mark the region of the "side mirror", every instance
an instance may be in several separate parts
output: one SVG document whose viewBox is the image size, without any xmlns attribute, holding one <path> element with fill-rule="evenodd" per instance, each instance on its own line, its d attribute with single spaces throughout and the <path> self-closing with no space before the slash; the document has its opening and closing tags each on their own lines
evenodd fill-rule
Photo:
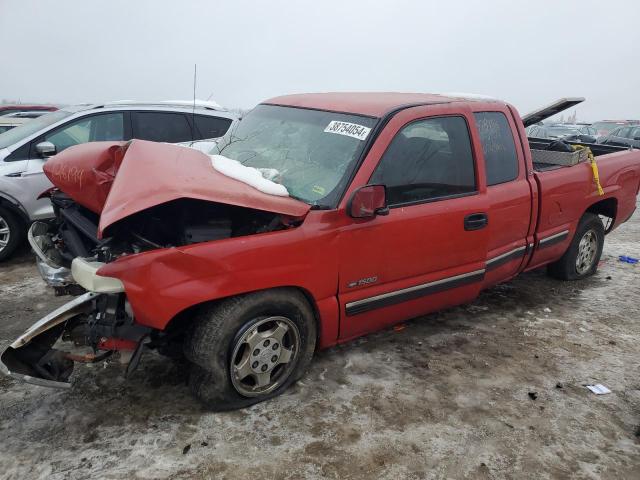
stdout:
<svg viewBox="0 0 640 480">
<path fill-rule="evenodd" d="M 56 154 L 56 147 L 53 143 L 46 141 L 38 143 L 35 147 L 36 151 L 41 158 L 48 158 Z"/>
<path fill-rule="evenodd" d="M 347 207 L 348 214 L 353 218 L 372 218 L 378 215 L 388 215 L 389 211 L 386 201 L 386 187 L 383 185 L 366 185 L 356 190 L 352 195 Z"/>
</svg>

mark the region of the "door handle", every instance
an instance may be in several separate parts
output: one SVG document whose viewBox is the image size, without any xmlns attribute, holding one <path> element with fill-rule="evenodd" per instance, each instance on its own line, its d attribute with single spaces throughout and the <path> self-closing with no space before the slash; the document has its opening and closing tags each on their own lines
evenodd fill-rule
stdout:
<svg viewBox="0 0 640 480">
<path fill-rule="evenodd" d="M 464 229 L 467 231 L 479 230 L 487 226 L 488 222 L 488 215 L 485 213 L 474 213 L 467 215 L 464 219 Z"/>
</svg>

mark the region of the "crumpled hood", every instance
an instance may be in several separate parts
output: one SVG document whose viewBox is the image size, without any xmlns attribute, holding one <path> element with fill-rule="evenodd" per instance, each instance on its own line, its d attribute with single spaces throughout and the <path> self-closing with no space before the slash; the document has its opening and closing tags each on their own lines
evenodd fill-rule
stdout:
<svg viewBox="0 0 640 480">
<path fill-rule="evenodd" d="M 42 169 L 52 183 L 79 204 L 100 215 L 98 230 L 99 238 L 110 225 L 131 215 L 166 202 L 183 198 L 188 198 L 221 203 L 297 217 L 304 217 L 311 206 L 290 197 L 282 197 L 266 194 L 246 184 L 223 175 L 212 167 L 210 157 L 202 152 L 182 146 L 138 140 L 127 142 L 94 142 L 71 147 L 48 160 Z"/>
</svg>

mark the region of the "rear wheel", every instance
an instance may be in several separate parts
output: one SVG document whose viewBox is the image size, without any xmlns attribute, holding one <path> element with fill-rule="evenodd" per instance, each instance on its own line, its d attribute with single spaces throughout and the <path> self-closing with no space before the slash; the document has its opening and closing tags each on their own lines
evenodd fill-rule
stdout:
<svg viewBox="0 0 640 480">
<path fill-rule="evenodd" d="M 0 261 L 8 259 L 22 242 L 24 238 L 25 230 L 24 226 L 17 216 L 6 207 L 0 206 Z"/>
<path fill-rule="evenodd" d="M 587 212 L 581 219 L 576 230 L 574 237 L 569 247 L 563 256 L 557 261 L 549 265 L 548 272 L 551 276 L 564 280 L 574 280 L 584 278 L 593 274 L 597 271 L 604 243 L 604 228 L 602 222 L 598 216 Z"/>
<path fill-rule="evenodd" d="M 311 360 L 316 344 L 316 328 L 313 313 L 304 295 L 294 289 L 277 289 L 233 297 L 203 308 L 197 316 L 186 338 L 184 349 L 186 358 L 192 363 L 189 384 L 194 395 L 213 410 L 228 410 L 245 407 L 273 397 L 281 393 L 303 375 Z"/>
</svg>

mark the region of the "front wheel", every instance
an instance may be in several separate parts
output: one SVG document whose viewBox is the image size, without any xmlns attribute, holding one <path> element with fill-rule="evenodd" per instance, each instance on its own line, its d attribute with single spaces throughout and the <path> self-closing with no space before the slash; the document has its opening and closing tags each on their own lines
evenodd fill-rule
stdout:
<svg viewBox="0 0 640 480">
<path fill-rule="evenodd" d="M 574 237 L 569 247 L 563 256 L 557 261 L 549 265 L 548 272 L 553 277 L 564 280 L 574 280 L 581 279 L 594 274 L 597 270 L 603 248 L 605 231 L 602 222 L 598 216 L 587 212 L 581 219 L 576 230 Z"/>
<path fill-rule="evenodd" d="M 189 384 L 193 394 L 210 408 L 218 411 L 242 408 L 268 399 L 281 393 L 303 375 L 312 358 L 316 342 L 316 327 L 313 312 L 304 295 L 293 289 L 277 289 L 233 297 L 203 308 L 196 317 L 185 341 L 184 352 L 191 365 Z"/>
</svg>

